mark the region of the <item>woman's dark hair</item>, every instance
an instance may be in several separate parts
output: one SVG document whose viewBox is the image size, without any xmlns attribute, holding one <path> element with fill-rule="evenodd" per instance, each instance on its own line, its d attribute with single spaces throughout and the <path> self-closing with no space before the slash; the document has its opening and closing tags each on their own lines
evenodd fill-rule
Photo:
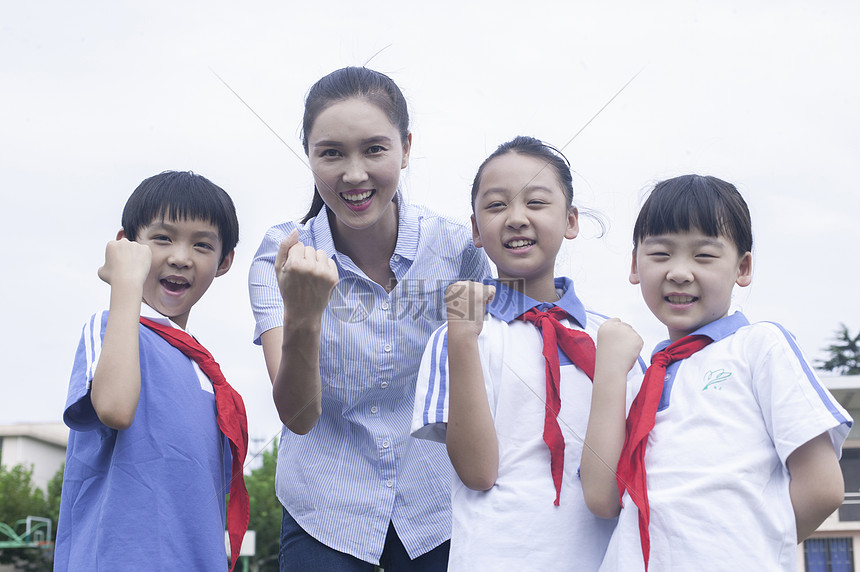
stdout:
<svg viewBox="0 0 860 572">
<path fill-rule="evenodd" d="M 558 179 L 562 186 L 567 200 L 567 207 L 573 206 L 573 193 L 572 175 L 569 161 L 558 149 L 531 136 L 518 136 L 513 139 L 500 145 L 490 156 L 486 158 L 479 168 L 472 185 L 471 194 L 471 201 L 473 213 L 475 212 L 475 201 L 480 185 L 482 174 L 487 164 L 492 160 L 500 156 L 511 152 L 529 156 L 545 161 L 547 166 L 551 166 L 554 170 Z"/>
<path fill-rule="evenodd" d="M 310 88 L 306 98 L 302 129 L 302 143 L 306 156 L 309 151 L 308 136 L 319 114 L 332 104 L 354 98 L 362 98 L 379 107 L 397 128 L 401 137 L 401 142 L 406 142 L 409 131 L 409 119 L 406 101 L 401 91 L 391 78 L 384 74 L 364 67 L 346 67 L 330 73 L 319 80 Z M 324 203 L 318 190 L 315 186 L 311 207 L 300 222 L 305 223 L 318 214 Z"/>
<path fill-rule="evenodd" d="M 203 176 L 189 171 L 166 171 L 142 181 L 129 197 L 123 210 L 121 222 L 125 236 L 132 241 L 137 240 L 139 231 L 157 220 L 171 219 L 197 219 L 209 222 L 217 228 L 222 243 L 221 262 L 239 241 L 239 225 L 234 205 L 228 194 L 221 188 Z"/>
<path fill-rule="evenodd" d="M 641 209 L 635 224 L 633 233 L 634 249 L 646 237 L 669 233 L 686 232 L 696 229 L 711 237 L 725 236 L 733 242 L 741 255 L 752 250 L 751 217 L 746 203 L 734 185 L 715 177 L 691 174 L 668 179 L 658 183 L 651 192 Z"/>
</svg>

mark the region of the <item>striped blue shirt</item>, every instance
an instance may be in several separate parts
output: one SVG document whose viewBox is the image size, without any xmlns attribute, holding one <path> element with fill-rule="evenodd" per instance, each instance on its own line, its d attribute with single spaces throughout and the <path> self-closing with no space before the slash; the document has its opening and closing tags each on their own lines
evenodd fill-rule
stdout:
<svg viewBox="0 0 860 572">
<path fill-rule="evenodd" d="M 300 242 L 326 252 L 336 263 L 340 278 L 323 316 L 320 352 L 320 368 L 323 387 L 321 419 L 304 437 L 282 429 L 275 489 L 282 504 L 303 529 L 326 545 L 369 562 L 379 562 L 390 521 L 413 559 L 450 538 L 450 465 L 444 445 L 409 437 L 417 371 L 429 335 L 445 321 L 444 291 L 455 280 L 480 280 L 490 274 L 485 254 L 473 246 L 470 225 L 448 219 L 419 206 L 406 204 L 398 193 L 398 238 L 389 264 L 398 282 L 390 293 L 369 278 L 348 256 L 336 251 L 326 210 L 306 224 L 284 223 L 268 230 L 251 265 L 249 280 L 250 298 L 256 321 L 255 344 L 263 332 L 283 325 L 283 303 L 275 276 L 274 262 L 280 242 L 298 227 Z"/>
</svg>

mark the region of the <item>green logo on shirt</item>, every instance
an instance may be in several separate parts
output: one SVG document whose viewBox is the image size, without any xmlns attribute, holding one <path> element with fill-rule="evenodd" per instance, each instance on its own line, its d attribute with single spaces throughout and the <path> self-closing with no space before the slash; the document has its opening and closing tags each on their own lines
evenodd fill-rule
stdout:
<svg viewBox="0 0 860 572">
<path fill-rule="evenodd" d="M 709 371 L 704 375 L 705 384 L 702 390 L 714 389 L 719 390 L 723 389 L 721 383 L 729 378 L 732 374 L 731 372 L 727 372 L 722 369 Z"/>
</svg>

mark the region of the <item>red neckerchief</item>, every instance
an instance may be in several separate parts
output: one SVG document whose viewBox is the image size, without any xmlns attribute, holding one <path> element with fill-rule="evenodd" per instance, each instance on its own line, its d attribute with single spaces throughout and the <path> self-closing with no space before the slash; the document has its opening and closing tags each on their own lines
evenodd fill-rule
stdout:
<svg viewBox="0 0 860 572">
<path fill-rule="evenodd" d="M 647 370 L 640 390 L 633 402 L 627 417 L 625 442 L 619 460 L 616 475 L 619 492 L 619 499 L 623 499 L 625 489 L 629 492 L 632 500 L 639 509 L 639 521 L 640 539 L 646 572 L 647 572 L 650 553 L 650 537 L 648 529 L 650 518 L 644 457 L 648 436 L 655 423 L 655 416 L 661 399 L 667 366 L 679 360 L 684 359 L 711 343 L 713 339 L 703 335 L 683 337 L 652 356 L 651 365 Z"/>
<path fill-rule="evenodd" d="M 595 346 L 591 337 L 584 331 L 570 329 L 560 323 L 560 319 L 568 318 L 569 314 L 560 307 L 554 306 L 543 312 L 533 308 L 516 318 L 533 324 L 541 330 L 543 341 L 543 353 L 546 363 L 546 396 L 544 429 L 543 438 L 550 450 L 551 458 L 551 472 L 556 491 L 555 506 L 559 505 L 563 472 L 565 443 L 557 418 L 561 406 L 560 389 L 560 367 L 558 353 L 558 348 L 577 366 L 586 373 L 589 379 L 593 379 L 595 362 Z"/>
</svg>

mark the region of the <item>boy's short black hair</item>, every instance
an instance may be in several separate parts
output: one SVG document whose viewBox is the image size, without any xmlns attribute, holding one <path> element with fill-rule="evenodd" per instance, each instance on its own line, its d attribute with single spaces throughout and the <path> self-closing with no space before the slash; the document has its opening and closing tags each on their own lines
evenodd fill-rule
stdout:
<svg viewBox="0 0 860 572">
<path fill-rule="evenodd" d="M 217 227 L 222 244 L 221 261 L 234 249 L 239 239 L 239 225 L 234 205 L 228 194 L 221 188 L 203 176 L 189 171 L 165 171 L 142 181 L 130 196 L 123 210 L 122 217 L 122 227 L 126 237 L 130 240 L 135 241 L 140 229 L 149 225 L 155 221 L 167 218 L 180 219 L 197 219 L 207 221 Z"/>
<path fill-rule="evenodd" d="M 687 232 L 696 228 L 709 237 L 724 236 L 732 240 L 741 255 L 752 250 L 751 217 L 746 203 L 734 185 L 712 176 L 704 176 L 692 174 L 665 180 L 656 185 L 641 208 L 633 231 L 634 249 L 646 237 L 670 233 Z"/>
</svg>

